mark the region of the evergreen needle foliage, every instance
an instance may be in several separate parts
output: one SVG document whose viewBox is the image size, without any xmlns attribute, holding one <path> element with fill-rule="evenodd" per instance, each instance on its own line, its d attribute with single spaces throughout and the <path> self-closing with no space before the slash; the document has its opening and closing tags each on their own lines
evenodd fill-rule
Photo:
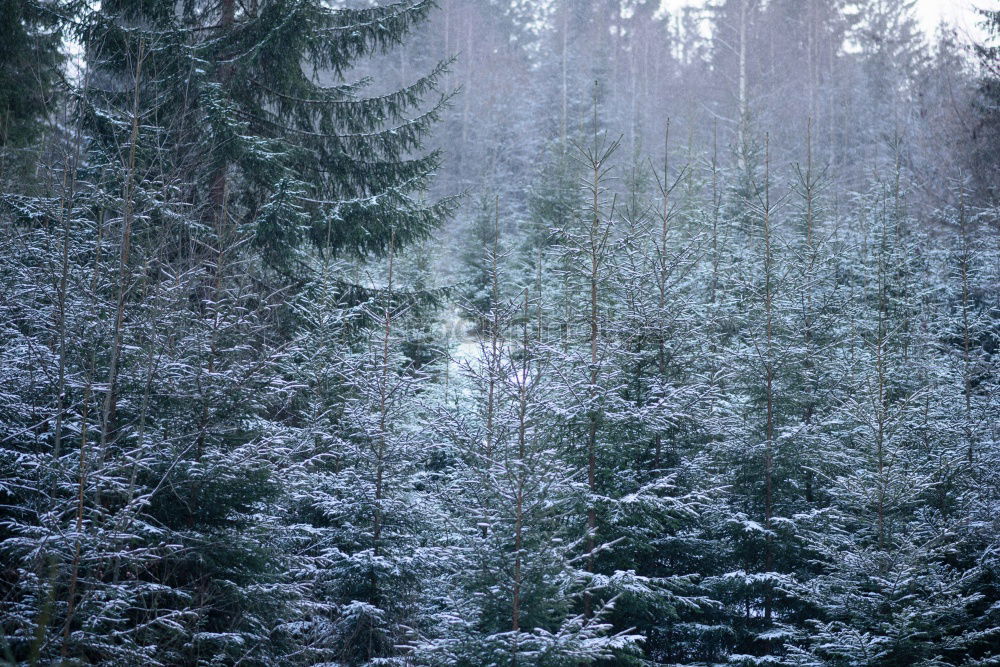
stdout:
<svg viewBox="0 0 1000 667">
<path fill-rule="evenodd" d="M 1000 220 L 997 203 L 999 12 L 982 11 L 987 41 L 967 51 L 943 28 L 930 49 L 917 29 L 913 0 L 725 0 L 674 11 L 655 0 L 0 0 L 0 665 L 574 666 L 583 665 L 984 665 L 1000 663 Z"/>
</svg>

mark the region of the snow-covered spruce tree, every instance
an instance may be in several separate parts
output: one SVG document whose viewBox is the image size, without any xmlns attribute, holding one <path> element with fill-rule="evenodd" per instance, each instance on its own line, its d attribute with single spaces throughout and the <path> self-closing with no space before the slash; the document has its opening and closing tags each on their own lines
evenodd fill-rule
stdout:
<svg viewBox="0 0 1000 667">
<path fill-rule="evenodd" d="M 779 241 L 785 264 L 783 296 L 781 302 L 787 335 L 783 356 L 783 401 L 786 424 L 782 438 L 783 494 L 786 560 L 785 565 L 794 576 L 785 595 L 793 603 L 786 616 L 783 643 L 794 654 L 794 647 L 806 641 L 812 631 L 806 620 L 815 615 L 809 583 L 819 571 L 807 534 L 830 502 L 827 480 L 831 460 L 836 460 L 841 449 L 838 426 L 846 396 L 836 362 L 842 343 L 851 336 L 847 291 L 841 287 L 839 270 L 845 246 L 832 215 L 827 195 L 828 169 L 814 163 L 812 120 L 807 120 L 805 162 L 796 166 L 790 194 L 792 213 L 788 216 Z M 782 658 L 795 664 L 797 656 Z"/>
<path fill-rule="evenodd" d="M 33 487 L 42 504 L 17 519 L 4 546 L 19 570 L 8 618 L 17 652 L 29 660 L 69 660 L 108 664 L 148 661 L 161 664 L 194 663 L 204 660 L 273 660 L 270 628 L 286 591 L 272 584 L 279 569 L 274 564 L 262 501 L 274 494 L 272 453 L 255 424 L 264 411 L 262 386 L 279 389 L 271 374 L 272 349 L 267 340 L 268 299 L 254 288 L 253 261 L 239 251 L 250 243 L 248 233 L 190 220 L 188 207 L 174 200 L 173 174 L 163 171 L 158 145 L 164 128 L 140 121 L 146 45 L 140 45 L 133 53 L 132 93 L 123 106 L 107 103 L 100 116 L 105 129 L 123 128 L 124 138 L 114 133 L 91 137 L 79 169 L 70 163 L 65 174 L 72 186 L 50 226 L 62 246 L 53 305 L 36 304 L 42 314 L 53 306 L 58 314 L 54 384 L 32 398 L 51 411 L 50 445 L 34 452 L 40 459 L 26 469 L 42 476 Z M 210 261 L 188 266 L 172 260 L 173 234 L 184 225 L 198 229 L 197 239 Z M 84 121 L 93 120 L 91 91 L 85 87 L 80 94 Z M 34 203 L 13 209 L 29 223 L 43 212 Z M 35 261 L 30 251 L 21 258 L 27 268 Z M 67 285 L 80 289 L 80 298 L 65 292 Z"/>
<path fill-rule="evenodd" d="M 500 224 L 499 211 L 499 197 L 481 197 L 475 207 L 475 211 L 465 233 L 465 246 L 461 254 L 462 270 L 460 276 L 463 294 L 460 300 L 467 315 L 478 317 L 474 324 L 484 332 L 488 331 L 490 324 L 483 314 L 489 313 L 493 303 L 497 300 L 502 292 L 509 291 L 509 286 L 505 284 L 501 286 L 492 277 L 496 267 L 491 264 L 493 260 L 489 254 L 484 254 L 483 248 L 490 248 L 497 244 L 496 237 L 501 231 L 496 226 Z"/>
<path fill-rule="evenodd" d="M 854 331 L 851 342 L 840 350 L 844 381 L 851 383 L 838 421 L 839 449 L 828 454 L 828 488 L 830 506 L 811 539 L 825 571 L 807 586 L 820 612 L 809 636 L 809 654 L 797 656 L 810 664 L 961 664 L 968 648 L 982 638 L 972 621 L 978 595 L 971 583 L 981 579 L 980 561 L 962 562 L 954 556 L 961 551 L 962 532 L 948 527 L 947 515 L 934 506 L 940 493 L 957 500 L 941 477 L 956 459 L 950 439 L 935 431 L 934 382 L 933 340 L 911 335 L 921 328 L 929 287 L 922 264 L 927 250 L 905 212 L 904 193 L 897 174 L 860 202 L 856 233 L 857 265 L 843 267 L 855 307 L 850 313 Z"/>
<path fill-rule="evenodd" d="M 609 192 L 607 178 L 612 167 L 610 160 L 620 145 L 618 141 L 609 142 L 605 136 L 598 133 L 596 100 L 593 139 L 590 145 L 578 147 L 586 178 L 587 200 L 577 218 L 570 221 L 570 226 L 560 231 L 560 268 L 564 274 L 562 301 L 565 307 L 560 359 L 554 360 L 553 372 L 560 382 L 552 386 L 564 396 L 563 422 L 561 428 L 568 460 L 585 476 L 587 489 L 582 522 L 584 568 L 592 577 L 595 573 L 595 559 L 598 548 L 598 439 L 603 440 L 606 425 L 602 423 L 609 411 L 607 403 L 616 401 L 620 370 L 609 356 L 613 347 L 603 327 L 610 302 L 607 289 L 608 263 L 613 241 L 614 203 Z M 593 594 L 588 590 L 583 599 L 583 615 L 589 619 L 593 611 Z M 601 465 L 601 473 L 611 473 L 612 468 Z"/>
<path fill-rule="evenodd" d="M 960 590 L 974 600 L 968 610 L 969 618 L 961 618 L 962 626 L 941 627 L 952 649 L 946 653 L 951 661 L 967 655 L 981 660 L 997 652 L 992 647 L 1000 627 L 995 607 L 998 596 L 996 582 L 997 560 L 992 554 L 988 534 L 995 532 L 998 485 L 990 472 L 997 467 L 996 435 L 992 415 L 997 414 L 997 366 L 995 356 L 988 351 L 996 344 L 991 303 L 996 303 L 996 239 L 989 231 L 989 221 L 996 218 L 988 211 L 978 211 L 967 204 L 971 194 L 967 182 L 955 185 L 954 205 L 940 212 L 941 222 L 947 225 L 942 243 L 927 242 L 927 278 L 930 288 L 921 324 L 920 370 L 926 381 L 916 418 L 922 447 L 930 456 L 934 487 L 923 499 L 922 519 L 932 524 L 935 537 L 949 544 L 940 559 L 961 576 Z"/>
<path fill-rule="evenodd" d="M 838 261 L 844 251 L 844 244 L 835 226 L 827 193 L 829 185 L 828 168 L 814 161 L 812 120 L 807 121 L 806 161 L 796 165 L 792 190 L 794 213 L 790 216 L 784 245 L 789 264 L 789 295 L 785 306 L 789 311 L 790 341 L 788 369 L 791 376 L 788 389 L 790 406 L 789 423 L 794 432 L 792 445 L 798 470 L 789 470 L 791 491 L 799 498 L 802 513 L 812 512 L 826 503 L 821 477 L 827 450 L 836 448 L 836 442 L 824 430 L 824 424 L 837 410 L 843 397 L 838 390 L 839 380 L 833 371 L 837 345 L 849 334 L 849 321 L 844 317 L 846 296 L 838 282 Z"/>
<path fill-rule="evenodd" d="M 802 415 L 796 399 L 803 355 L 799 348 L 802 287 L 795 284 L 801 273 L 795 251 L 801 235 L 797 225 L 789 225 L 781 213 L 787 198 L 779 198 L 771 169 L 769 137 L 762 139 L 762 170 L 747 197 L 739 185 L 731 207 L 745 209 L 738 217 L 745 220 L 732 243 L 735 254 L 727 261 L 731 274 L 716 290 L 716 329 L 722 336 L 722 346 L 718 347 L 721 397 L 708 424 L 714 442 L 710 445 L 715 464 L 729 490 L 727 506 L 718 508 L 707 520 L 725 548 L 724 570 L 713 573 L 706 583 L 715 596 L 726 602 L 729 621 L 733 631 L 731 661 L 779 663 L 809 601 L 795 591 L 798 575 L 808 575 L 808 560 L 797 517 L 806 508 L 802 481 L 812 453 L 802 438 Z"/>
<path fill-rule="evenodd" d="M 152 254 L 132 243 L 139 234 L 149 234 L 149 220 L 169 212 L 158 171 L 147 172 L 148 179 L 140 182 L 137 168 L 149 166 L 142 145 L 152 146 L 156 128 L 140 121 L 138 90 L 142 82 L 141 57 L 136 57 L 129 81 L 134 94 L 110 111 L 123 130 L 116 152 L 105 152 L 98 143 L 87 144 L 80 126 L 76 127 L 73 152 L 64 159 L 59 199 L 8 198 L 11 231 L 22 231 L 31 242 L 9 264 L 22 272 L 16 283 L 25 297 L 11 321 L 18 324 L 11 351 L 25 345 L 54 351 L 49 357 L 32 362 L 50 381 L 32 386 L 15 381 L 7 405 L 34 404 L 42 442 L 19 427 L 4 440 L 26 480 L 20 485 L 21 510 L 13 514 L 3 546 L 12 565 L 12 592 L 6 596 L 4 625 L 15 659 L 34 661 L 88 657 L 90 661 L 144 659 L 143 640 L 127 615 L 133 610 L 148 609 L 143 582 L 121 582 L 121 564 L 146 566 L 157 559 L 156 547 L 166 545 L 141 522 L 134 522 L 135 475 L 148 462 L 142 454 L 140 424 L 147 407 L 129 381 L 137 375 L 154 373 L 148 359 L 141 351 L 140 321 L 149 324 L 136 302 L 149 294 L 148 270 Z M 37 328 L 33 313 L 52 316 L 50 327 Z M 85 83 L 80 102 L 86 105 L 89 92 Z"/>
<path fill-rule="evenodd" d="M 981 76 L 978 83 L 979 96 L 976 107 L 979 116 L 973 137 L 976 141 L 972 157 L 973 175 L 984 191 L 994 202 L 1000 194 L 997 190 L 996 177 L 1000 169 L 1000 162 L 997 158 L 997 149 L 1000 145 L 1000 113 L 997 109 L 1000 98 L 1000 9 L 981 9 L 981 23 L 988 37 L 984 42 L 975 44 L 975 51 L 981 66 Z"/>
<path fill-rule="evenodd" d="M 746 261 L 746 239 L 740 223 L 744 213 L 725 201 L 726 193 L 740 178 L 738 166 L 725 167 L 719 160 L 717 133 L 713 133 L 712 147 L 700 170 L 687 163 L 687 178 L 660 179 L 674 187 L 674 193 L 654 192 L 653 225 L 647 239 L 645 282 L 635 281 L 645 293 L 644 325 L 649 333 L 647 383 L 662 392 L 668 411 L 650 410 L 650 426 L 665 430 L 661 475 L 673 475 L 676 484 L 687 491 L 702 491 L 697 515 L 660 538 L 656 556 L 659 566 L 677 573 L 691 572 L 700 604 L 681 607 L 675 617 L 668 615 L 657 621 L 650 639 L 651 657 L 664 661 L 717 663 L 725 660 L 732 649 L 738 624 L 733 617 L 743 612 L 730 603 L 732 582 L 719 576 L 732 572 L 739 562 L 732 549 L 732 516 L 744 510 L 734 507 L 732 482 L 735 466 L 721 454 L 729 438 L 734 386 L 733 341 L 741 332 L 740 268 Z M 668 211 L 666 256 L 663 260 L 663 211 Z M 683 179 L 695 183 L 694 191 L 677 192 Z M 666 277 L 666 298 L 661 298 L 660 282 Z M 661 366 L 661 346 L 666 363 Z M 739 465 L 748 463 L 744 455 Z"/>
<path fill-rule="evenodd" d="M 2 442 L 0 448 L 3 470 L 3 522 L 0 532 L 4 566 L 2 618 L 4 657 L 13 662 L 57 658 L 65 613 L 68 570 L 83 527 L 80 492 L 89 486 L 85 478 L 92 456 L 88 429 L 95 429 L 98 404 L 94 391 L 94 366 L 90 354 L 108 343 L 106 323 L 114 313 L 110 297 L 94 288 L 107 286 L 106 264 L 87 266 L 95 247 L 88 207 L 76 202 L 69 184 L 54 198 L 3 196 L 3 341 Z M 100 248 L 113 257 L 113 243 Z M 91 291 L 73 288 L 87 285 Z"/>
<path fill-rule="evenodd" d="M 299 591 L 286 581 L 278 515 L 273 504 L 281 490 L 281 475 L 287 454 L 272 434 L 276 408 L 291 389 L 276 371 L 287 350 L 274 345 L 272 325 L 277 307 L 272 295 L 259 293 L 260 274 L 254 258 L 239 252 L 250 244 L 250 235 L 224 232 L 200 239 L 214 249 L 212 261 L 183 272 L 164 267 L 164 272 L 174 278 L 176 289 L 154 302 L 160 314 L 151 319 L 149 340 L 140 341 L 144 355 L 163 365 L 129 382 L 137 389 L 142 386 L 143 407 L 150 415 L 138 414 L 139 434 L 150 440 L 143 450 L 153 459 L 131 474 L 130 483 L 143 491 L 135 523 L 159 527 L 158 538 L 175 549 L 144 570 L 158 588 L 148 605 L 175 613 L 178 623 L 162 634 L 150 633 L 147 639 L 162 662 L 192 663 L 241 660 L 261 664 L 277 661 L 296 647 L 274 627 L 291 612 L 287 602 L 299 599 Z M 135 400 L 123 391 L 121 413 Z M 203 294 L 201 302 L 191 305 L 190 294 Z"/>
<path fill-rule="evenodd" d="M 524 236 L 525 247 L 523 251 L 527 262 L 535 260 L 539 251 L 549 248 L 555 239 L 552 231 L 565 228 L 578 213 L 580 165 L 562 144 L 553 142 L 546 150 L 546 156 L 532 185 L 529 197 L 529 220 Z"/>
<path fill-rule="evenodd" d="M 649 323 L 636 331 L 636 307 L 626 305 L 629 299 L 657 299 L 653 294 L 645 295 L 633 279 L 648 285 L 648 276 L 640 277 L 643 251 L 652 251 L 641 228 L 649 222 L 641 213 L 640 196 L 627 197 L 636 204 L 618 208 L 610 188 L 616 144 L 597 134 L 575 147 L 580 163 L 581 187 L 575 215 L 554 232 L 555 245 L 542 257 L 559 272 L 547 287 L 546 312 L 540 329 L 554 332 L 545 345 L 551 360 L 545 383 L 556 407 L 550 419 L 567 462 L 586 477 L 588 491 L 581 524 L 584 568 L 592 573 L 593 595 L 582 600 L 585 617 L 589 606 L 615 598 L 615 609 L 609 618 L 617 631 L 640 627 L 644 632 L 657 625 L 656 619 L 675 619 L 680 610 L 696 610 L 700 602 L 682 563 L 673 568 L 657 561 L 658 548 L 647 545 L 646 539 L 671 539 L 685 522 L 693 521 L 698 498 L 674 480 L 669 470 L 652 470 L 656 438 L 673 418 L 671 398 L 657 407 L 646 383 L 638 393 L 635 386 L 636 346 Z M 669 388 L 665 390 L 680 402 L 685 399 Z M 619 662 L 630 659 L 624 654 L 615 657 Z M 627 212 L 623 224 L 619 211 Z"/>
<path fill-rule="evenodd" d="M 621 349 L 612 359 L 622 366 L 618 398 L 604 462 L 613 478 L 601 492 L 609 508 L 602 531 L 616 546 L 598 559 L 607 571 L 631 572 L 649 588 L 644 591 L 638 585 L 622 594 L 610 618 L 617 627 L 634 627 L 644 635 L 643 650 L 647 660 L 675 662 L 711 658 L 721 644 L 711 628 L 720 606 L 699 584 L 699 574 L 706 570 L 712 549 L 702 528 L 700 513 L 712 499 L 713 477 L 695 472 L 694 467 L 705 468 L 699 423 L 714 391 L 703 370 L 705 323 L 694 303 L 701 287 L 696 271 L 702 239 L 692 233 L 691 217 L 696 201 L 685 188 L 690 173 L 686 165 L 673 173 L 666 154 L 662 172 L 635 165 L 623 201 L 615 249 L 610 258 L 608 289 L 616 297 L 601 326 Z"/>
<path fill-rule="evenodd" d="M 409 659 L 414 650 L 438 631 L 429 610 L 434 605 L 428 585 L 443 558 L 433 536 L 437 513 L 424 474 L 426 442 L 418 426 L 420 415 L 416 394 L 426 382 L 426 370 L 402 353 L 413 296 L 396 286 L 396 257 L 390 246 L 383 279 L 369 276 L 374 283 L 368 301 L 348 310 L 337 290 L 324 278 L 319 278 L 297 306 L 304 325 L 287 373 L 301 382 L 292 407 L 296 416 L 282 436 L 295 443 L 294 463 L 289 474 L 290 537 L 296 545 L 293 575 L 308 589 L 304 618 L 287 624 L 303 644 L 304 660 L 352 665 Z"/>
<path fill-rule="evenodd" d="M 449 205 L 419 203 L 408 194 L 422 184 L 436 157 L 406 159 L 435 117 L 435 110 L 406 119 L 435 81 L 436 72 L 401 91 L 367 100 L 339 77 L 353 59 L 392 45 L 430 6 L 422 1 L 360 11 L 334 10 L 312 2 L 266 3 L 238 9 L 235 3 L 108 3 L 83 11 L 78 25 L 87 65 L 79 92 L 78 158 L 64 160 L 63 188 L 48 200 L 7 199 L 5 214 L 19 225 L 4 241 L 17 291 L 6 358 L 47 350 L 9 365 L 14 381 L 3 405 L 17 418 L 5 419 L 4 464 L 20 482 L 3 490 L 19 509 L 4 524 L 4 636 L 13 660 L 168 664 L 239 661 L 272 664 L 294 653 L 293 638 L 275 621 L 295 614 L 285 603 L 302 592 L 285 584 L 281 533 L 267 503 L 275 497 L 286 454 L 274 436 L 286 382 L 275 373 L 286 333 L 275 318 L 275 269 L 292 277 L 309 238 L 327 253 L 376 253 L 388 246 L 390 222 L 404 240 L 422 236 Z M 323 88 L 303 73 L 303 62 L 338 79 Z"/>
<path fill-rule="evenodd" d="M 233 0 L 214 2 L 107 2 L 87 17 L 88 62 L 98 80 L 109 83 L 108 96 L 120 94 L 112 85 L 129 69 L 128 53 L 144 42 L 147 48 L 147 70 L 153 73 L 143 91 L 153 101 L 167 131 L 161 141 L 170 159 L 186 165 L 180 198 L 192 204 L 207 219 L 221 217 L 224 204 L 229 222 L 254 228 L 253 244 L 271 267 L 289 274 L 302 267 L 294 252 L 306 241 L 327 252 L 361 255 L 386 251 L 391 228 L 399 248 L 427 234 L 451 207 L 451 200 L 426 203 L 411 194 L 422 189 L 439 160 L 436 153 L 412 156 L 438 116 L 444 100 L 421 110 L 426 97 L 435 90 L 443 65 L 401 89 L 366 98 L 362 93 L 369 80 L 345 81 L 353 62 L 391 48 L 433 8 L 430 0 L 406 0 L 382 6 L 355 9 L 333 8 L 319 0 L 270 0 L 245 6 Z"/>
<path fill-rule="evenodd" d="M 530 285 L 538 340 L 548 345 L 558 340 L 565 342 L 568 335 L 569 312 L 572 306 L 568 290 L 570 274 L 566 269 L 568 258 L 558 245 L 566 230 L 576 225 L 580 212 L 580 179 L 583 175 L 582 165 L 567 143 L 553 142 L 547 149 L 545 158 L 532 182 L 528 199 L 528 218 L 521 230 L 516 259 L 518 283 L 522 288 Z"/>
<path fill-rule="evenodd" d="M 994 412 L 997 398 L 993 391 L 997 378 L 997 362 L 994 351 L 996 285 L 993 281 L 997 265 L 995 232 L 991 233 L 991 222 L 995 220 L 995 211 L 974 209 L 969 203 L 971 194 L 964 183 L 958 183 L 955 199 L 958 203 L 941 211 L 941 220 L 948 228 L 947 242 L 931 253 L 932 273 L 929 277 L 939 285 L 934 294 L 935 321 L 930 324 L 931 332 L 941 347 L 933 350 L 943 356 L 932 370 L 958 395 L 949 398 L 948 403 L 957 406 L 946 422 L 949 426 L 956 425 L 965 446 L 955 445 L 970 464 L 975 464 L 979 453 L 990 455 L 989 444 L 995 437 L 990 415 Z"/>
<path fill-rule="evenodd" d="M 66 26 L 58 17 L 66 8 L 67 2 L 39 2 L 35 0 L 5 0 L 0 6 L 0 111 L 0 182 L 4 182 L 6 190 L 8 179 L 15 175 L 20 181 L 29 173 L 26 168 L 34 169 L 39 164 L 29 159 L 25 152 L 36 157 L 44 152 L 45 146 L 36 141 L 44 128 L 65 106 L 57 95 L 63 57 L 61 40 Z"/>
<path fill-rule="evenodd" d="M 606 617 L 614 603 L 610 600 L 588 618 L 581 613 L 581 599 L 595 591 L 578 552 L 582 541 L 578 528 L 565 520 L 576 510 L 586 492 L 580 472 L 568 464 L 558 446 L 562 434 L 548 426 L 554 408 L 546 393 L 546 357 L 537 337 L 537 304 L 532 302 L 528 290 L 510 300 L 500 295 L 511 253 L 500 250 L 498 210 L 482 264 L 489 280 L 485 311 L 470 301 L 468 319 L 477 322 L 478 342 L 475 352 L 457 360 L 462 375 L 455 381 L 456 402 L 438 410 L 436 429 L 449 441 L 457 460 L 448 484 L 442 489 L 456 525 L 459 544 L 448 598 L 453 600 L 451 633 L 421 651 L 432 664 L 479 665 L 583 665 L 631 651 L 637 638 L 627 633 L 612 633 Z"/>
<path fill-rule="evenodd" d="M 443 329 L 446 325 L 441 309 L 449 300 L 454 290 L 449 286 L 442 286 L 439 273 L 442 251 L 429 240 L 412 246 L 408 252 L 400 255 L 398 265 L 399 280 L 406 288 L 409 305 L 403 327 L 400 331 L 402 351 L 412 364 L 412 370 L 427 373 L 431 378 L 445 380 L 448 371 L 447 358 L 449 344 L 448 335 Z"/>
</svg>

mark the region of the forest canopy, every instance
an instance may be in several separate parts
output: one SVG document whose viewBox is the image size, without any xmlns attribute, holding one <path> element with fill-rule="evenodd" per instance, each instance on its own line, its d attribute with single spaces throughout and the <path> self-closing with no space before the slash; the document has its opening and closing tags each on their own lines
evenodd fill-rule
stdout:
<svg viewBox="0 0 1000 667">
<path fill-rule="evenodd" d="M 576 666 L 581 665 L 991 665 L 1000 655 L 1000 7 L 975 9 L 978 31 L 921 28 L 916 0 L 271 0 L 0 0 L 0 665 Z"/>
</svg>

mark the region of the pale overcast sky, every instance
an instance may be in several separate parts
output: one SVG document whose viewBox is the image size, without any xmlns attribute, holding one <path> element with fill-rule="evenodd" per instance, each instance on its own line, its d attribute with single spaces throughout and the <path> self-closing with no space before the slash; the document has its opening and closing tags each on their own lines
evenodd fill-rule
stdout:
<svg viewBox="0 0 1000 667">
<path fill-rule="evenodd" d="M 979 17 L 974 8 L 975 6 L 986 7 L 996 0 L 918 0 L 917 6 L 921 21 L 928 32 L 932 33 L 940 21 L 944 20 L 956 26 L 962 32 L 973 35 L 980 35 L 981 31 L 977 24 Z"/>
<path fill-rule="evenodd" d="M 916 7 L 919 19 L 925 31 L 929 34 L 933 34 L 939 22 L 943 20 L 956 26 L 962 34 L 972 35 L 977 38 L 981 37 L 983 31 L 977 26 L 978 14 L 974 11 L 974 6 L 987 7 L 998 0 L 917 0 Z M 709 0 L 662 0 L 663 6 L 669 8 L 675 8 L 684 6 L 703 5 Z"/>
</svg>

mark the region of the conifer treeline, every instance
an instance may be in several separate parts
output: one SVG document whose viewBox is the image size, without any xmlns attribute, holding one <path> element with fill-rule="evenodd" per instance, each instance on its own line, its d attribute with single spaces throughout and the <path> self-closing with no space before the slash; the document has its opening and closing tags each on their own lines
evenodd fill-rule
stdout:
<svg viewBox="0 0 1000 667">
<path fill-rule="evenodd" d="M 590 109 L 562 126 L 515 211 L 487 188 L 466 198 L 473 216 L 460 248 L 442 247 L 440 228 L 458 204 L 426 194 L 442 156 L 420 148 L 453 93 L 441 85 L 445 63 L 415 73 L 406 88 L 375 94 L 351 67 L 398 47 L 430 14 L 427 0 L 343 9 L 317 0 L 101 2 L 24 0 L 11 6 L 0 100 L 6 100 L 0 222 L 0 661 L 11 664 L 204 665 L 976 665 L 1000 661 L 1000 390 L 1000 218 L 978 182 L 954 173 L 941 207 L 929 208 L 897 135 L 885 137 L 864 185 L 847 193 L 805 117 L 796 161 L 776 159 L 770 134 L 750 125 L 731 147 L 708 119 L 706 151 L 679 141 L 664 118 L 665 145 L 650 159 L 608 131 L 598 86 Z M 59 49 L 66 37 L 83 46 L 77 72 L 66 72 Z"/>
</svg>

